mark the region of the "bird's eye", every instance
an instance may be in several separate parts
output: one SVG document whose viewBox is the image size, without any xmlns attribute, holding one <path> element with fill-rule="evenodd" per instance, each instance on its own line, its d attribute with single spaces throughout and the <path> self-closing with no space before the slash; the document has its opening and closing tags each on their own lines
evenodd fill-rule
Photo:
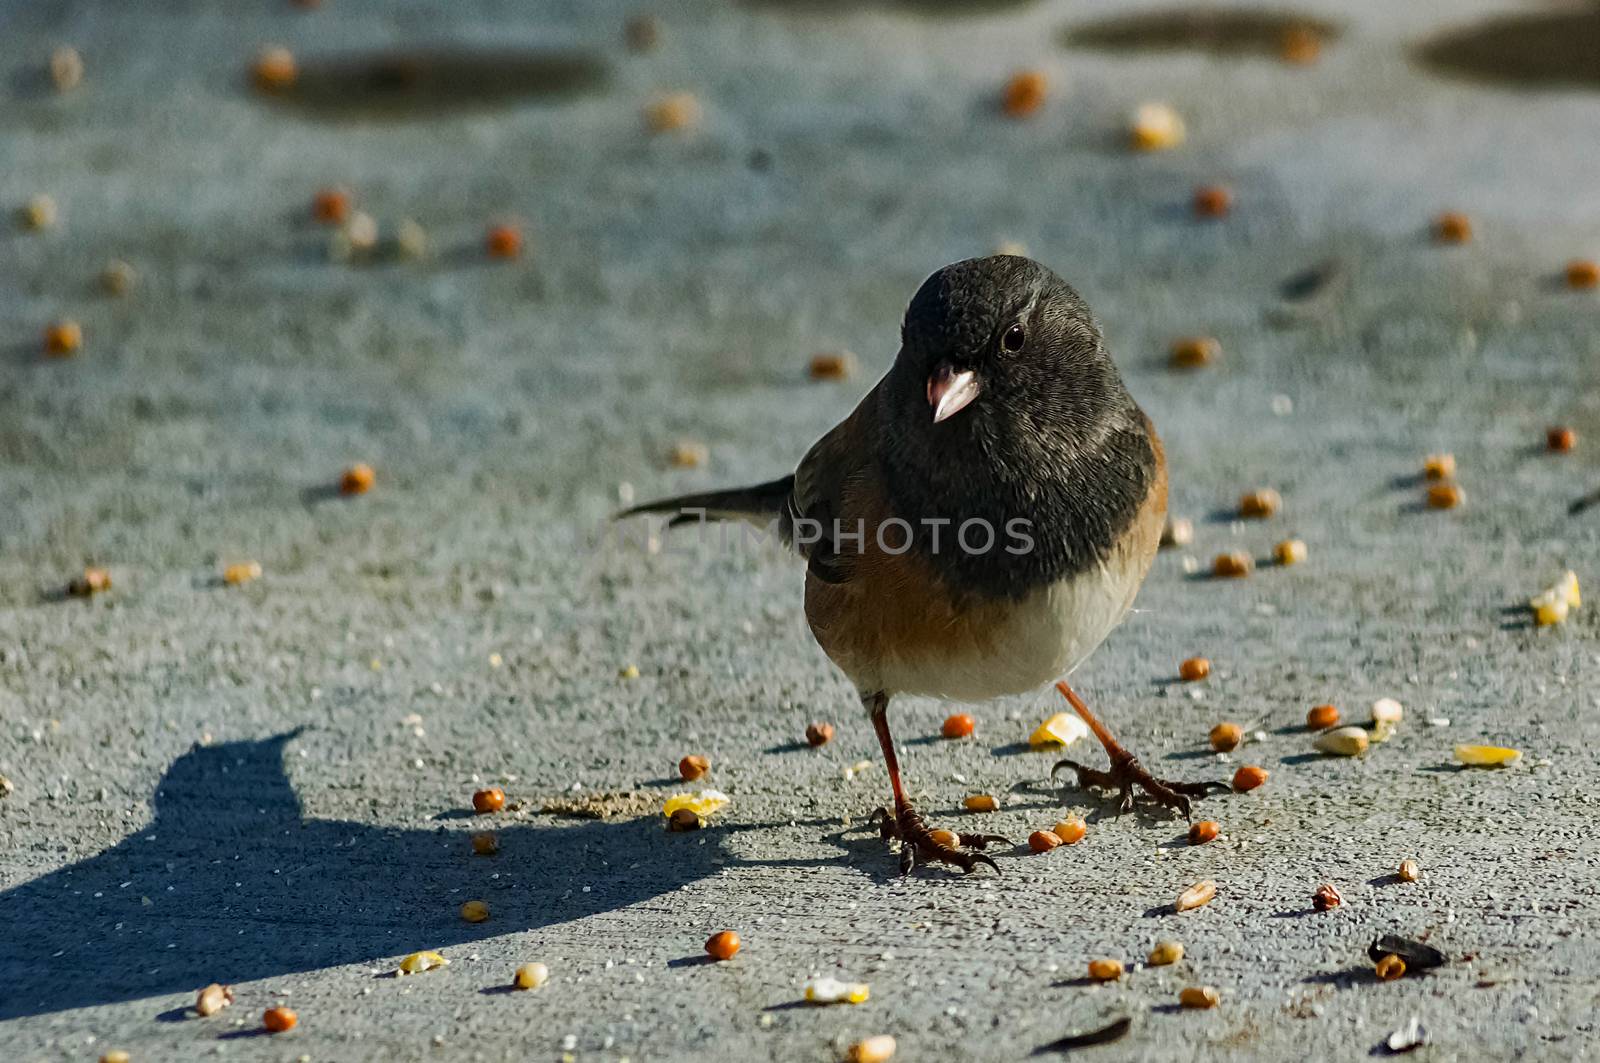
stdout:
<svg viewBox="0 0 1600 1063">
<path fill-rule="evenodd" d="M 1014 324 L 1007 329 L 1002 338 L 1002 345 L 1004 350 L 1010 353 L 1016 353 L 1023 348 L 1025 340 L 1025 332 L 1022 324 Z"/>
</svg>

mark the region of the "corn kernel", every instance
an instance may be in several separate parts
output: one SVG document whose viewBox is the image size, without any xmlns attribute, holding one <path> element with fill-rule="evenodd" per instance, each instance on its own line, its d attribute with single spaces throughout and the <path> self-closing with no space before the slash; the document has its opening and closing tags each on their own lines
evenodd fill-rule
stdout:
<svg viewBox="0 0 1600 1063">
<path fill-rule="evenodd" d="M 831 1004 L 838 1003 L 859 1004 L 867 1001 L 870 997 L 870 986 L 865 983 L 846 983 L 833 978 L 823 977 L 807 982 L 804 988 L 804 998 L 807 1002 L 819 1004 Z"/>
<path fill-rule="evenodd" d="M 1068 746 L 1086 736 L 1088 732 L 1087 726 L 1077 715 L 1063 712 L 1052 715 L 1038 726 L 1029 737 L 1029 745 L 1036 749 Z"/>
<path fill-rule="evenodd" d="M 645 108 L 645 122 L 650 131 L 658 133 L 687 131 L 697 126 L 701 119 L 701 108 L 698 100 L 691 92 L 681 92 L 668 95 L 653 102 Z"/>
<path fill-rule="evenodd" d="M 1454 456 L 1449 453 L 1439 453 L 1426 456 L 1424 461 L 1423 470 L 1425 479 L 1432 481 L 1440 481 L 1452 479 L 1456 473 L 1457 466 Z"/>
<path fill-rule="evenodd" d="M 435 951 L 420 951 L 408 955 L 401 960 L 397 968 L 397 974 L 402 976 L 420 973 L 449 965 L 450 961 L 441 954 Z"/>
<path fill-rule="evenodd" d="M 847 1063 L 886 1063 L 894 1056 L 897 1046 L 895 1039 L 892 1035 L 877 1035 L 852 1044 L 846 1054 Z"/>
<path fill-rule="evenodd" d="M 1165 150 L 1178 146 L 1184 141 L 1186 132 L 1183 120 L 1172 107 L 1164 103 L 1151 102 L 1140 105 L 1133 117 L 1130 130 L 1132 145 L 1136 150 L 1145 151 Z"/>
<path fill-rule="evenodd" d="M 1036 70 L 1027 70 L 1016 73 L 1008 82 L 1004 92 L 1002 104 L 1004 112 L 1012 118 L 1022 118 L 1030 116 L 1039 110 L 1046 101 L 1048 93 L 1048 82 L 1044 73 Z"/>
<path fill-rule="evenodd" d="M 549 971 L 546 964 L 535 962 L 518 966 L 514 973 L 513 983 L 514 987 L 520 990 L 536 990 L 545 985 L 549 977 Z"/>
<path fill-rule="evenodd" d="M 1150 952 L 1147 958 L 1147 966 L 1163 966 L 1175 964 L 1183 958 L 1184 948 L 1180 942 L 1169 940 L 1157 942 Z"/>
<path fill-rule="evenodd" d="M 977 794 L 966 797 L 963 801 L 963 806 L 967 811 L 982 813 L 995 812 L 998 808 L 998 801 L 994 796 L 987 794 Z"/>
<path fill-rule="evenodd" d="M 242 585 L 260 578 L 264 572 L 260 563 L 256 561 L 248 561 L 232 564 L 223 569 L 222 578 L 227 585 Z"/>
<path fill-rule="evenodd" d="M 1086 836 L 1087 828 L 1085 821 L 1079 817 L 1073 817 L 1059 822 L 1052 829 L 1051 833 L 1060 839 L 1063 844 L 1071 845 L 1079 842 Z"/>
<path fill-rule="evenodd" d="M 1208 1009 L 1216 1006 L 1220 1001 L 1220 995 L 1214 987 L 1208 986 L 1190 986 L 1180 991 L 1179 998 L 1180 1005 L 1185 1008 L 1194 1009 Z"/>
<path fill-rule="evenodd" d="M 1513 748 L 1463 744 L 1456 746 L 1454 751 L 1456 759 L 1462 764 L 1472 766 L 1493 767 L 1508 766 L 1514 764 L 1521 759 L 1521 751 Z"/>
<path fill-rule="evenodd" d="M 1304 561 L 1308 555 L 1307 545 L 1300 539 L 1290 539 L 1279 542 L 1274 548 L 1274 557 L 1280 565 L 1287 566 L 1298 564 Z"/>
<path fill-rule="evenodd" d="M 1215 882 L 1211 880 L 1202 880 L 1184 891 L 1173 905 L 1178 912 L 1188 911 L 1208 904 L 1215 898 L 1217 890 Z"/>
<path fill-rule="evenodd" d="M 489 908 L 486 902 L 479 900 L 471 900 L 464 903 L 460 908 L 460 915 L 463 920 L 472 923 L 480 923 L 486 921 L 490 915 Z"/>
<path fill-rule="evenodd" d="M 1099 958 L 1089 961 L 1087 969 L 1089 978 L 1095 981 L 1105 982 L 1120 979 L 1124 972 L 1124 964 L 1118 960 L 1106 958 Z"/>
</svg>

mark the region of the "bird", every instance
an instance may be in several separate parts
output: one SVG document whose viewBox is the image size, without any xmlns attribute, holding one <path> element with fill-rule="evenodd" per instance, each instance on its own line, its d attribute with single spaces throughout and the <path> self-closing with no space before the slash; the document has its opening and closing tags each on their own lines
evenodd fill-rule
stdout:
<svg viewBox="0 0 1600 1063">
<path fill-rule="evenodd" d="M 1108 770 L 1068 761 L 1082 787 L 1118 791 L 1125 811 L 1140 789 L 1157 804 L 1189 816 L 1189 798 L 1206 796 L 1218 783 L 1168 782 L 1149 773 L 1065 681 L 1127 615 L 1160 547 L 1166 515 L 1168 477 L 1163 443 L 1119 375 L 1094 314 L 1077 292 L 1049 268 L 1026 257 L 1002 254 L 958 261 L 932 273 L 909 300 L 893 365 L 845 419 L 812 446 L 791 474 L 757 485 L 661 499 L 630 508 L 617 516 L 671 513 L 669 527 L 693 520 L 743 520 L 772 530 L 805 561 L 804 612 L 817 644 L 854 686 L 879 740 L 891 783 L 892 804 L 883 810 L 883 834 L 899 840 L 902 871 L 927 863 L 1000 869 L 982 850 L 1003 839 L 993 835 L 936 836 L 907 795 L 887 717 L 892 699 L 905 695 L 972 703 L 1033 691 L 1053 682 L 1107 751 Z"/>
</svg>

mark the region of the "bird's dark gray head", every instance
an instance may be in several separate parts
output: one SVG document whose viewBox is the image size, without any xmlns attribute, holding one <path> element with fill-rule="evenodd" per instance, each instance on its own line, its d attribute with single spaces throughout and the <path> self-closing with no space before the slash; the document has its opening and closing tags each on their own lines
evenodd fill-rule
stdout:
<svg viewBox="0 0 1600 1063">
<path fill-rule="evenodd" d="M 1000 255 L 957 262 L 930 275 L 911 300 L 902 329 L 902 347 L 880 391 L 879 451 L 893 504 L 904 519 L 978 517 L 1000 523 L 1018 516 L 1056 528 L 1066 521 L 1084 541 L 1043 545 L 1047 557 L 1031 559 L 1053 573 L 1089 564 L 1127 524 L 1152 482 L 1154 459 L 1146 423 L 1107 353 L 1098 324 L 1082 298 L 1051 270 L 1025 257 Z M 966 565 L 965 572 L 992 585 L 1034 581 L 1017 563 L 991 559 Z M 996 564 L 1019 571 L 994 571 Z"/>
</svg>

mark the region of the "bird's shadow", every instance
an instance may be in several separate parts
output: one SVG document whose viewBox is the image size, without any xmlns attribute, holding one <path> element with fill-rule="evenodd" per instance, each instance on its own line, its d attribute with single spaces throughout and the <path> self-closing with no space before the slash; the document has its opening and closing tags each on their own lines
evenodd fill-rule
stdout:
<svg viewBox="0 0 1600 1063">
<path fill-rule="evenodd" d="M 298 731 L 259 740 L 195 747 L 172 762 L 155 790 L 153 822 L 97 855 L 0 892 L 7 930 L 0 941 L 0 1020 L 193 991 L 212 982 L 234 983 L 347 964 L 392 965 L 396 957 L 420 949 L 444 949 L 506 933 L 561 924 L 654 898 L 720 872 L 730 861 L 722 842 L 734 826 L 678 835 L 664 831 L 657 819 L 477 823 L 496 829 L 501 851 L 493 857 L 474 856 L 464 826 L 393 829 L 352 821 L 306 818 L 283 768 L 283 752 Z M 495 915 L 488 922 L 469 924 L 457 916 L 462 901 L 486 899 Z M 891 861 L 862 853 L 868 877 L 892 879 Z M 182 1017 L 170 998 L 161 1002 L 160 1018 Z M 868 846 L 851 838 L 846 851 Z"/>
</svg>

